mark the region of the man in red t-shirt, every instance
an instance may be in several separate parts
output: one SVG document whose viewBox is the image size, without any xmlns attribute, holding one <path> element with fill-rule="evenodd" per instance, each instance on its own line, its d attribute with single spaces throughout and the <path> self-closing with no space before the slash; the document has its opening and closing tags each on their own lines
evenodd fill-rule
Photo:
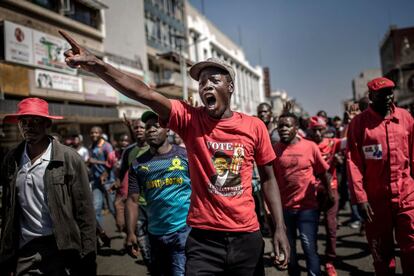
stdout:
<svg viewBox="0 0 414 276">
<path fill-rule="evenodd" d="M 259 119 L 232 111 L 230 107 L 231 97 L 234 90 L 235 74 L 233 68 L 221 60 L 212 58 L 194 65 L 190 70 L 190 76 L 199 82 L 199 94 L 205 106 L 196 108 L 177 100 L 170 100 L 153 90 L 141 81 L 123 73 L 91 54 L 65 33 L 61 33 L 73 48 L 65 52 L 66 63 L 73 68 L 81 68 L 97 75 L 128 97 L 149 106 L 159 115 L 160 123 L 178 133 L 185 143 L 188 154 L 192 187 L 191 203 L 187 221 L 192 228 L 186 246 L 187 263 L 186 268 L 186 275 L 213 274 L 251 275 L 259 272 L 264 275 L 264 268 L 262 264 L 263 242 L 254 208 L 251 183 L 252 178 L 253 160 L 258 165 L 264 194 L 276 225 L 274 236 L 274 248 L 279 262 L 279 253 L 289 256 L 290 251 L 284 223 L 279 192 L 273 173 L 272 162 L 275 157 L 265 125 Z M 288 257 L 282 261 L 280 265 L 287 266 Z M 225 153 L 229 158 L 217 153 L 219 151 Z"/>
<path fill-rule="evenodd" d="M 316 189 L 320 180 L 326 188 L 330 199 L 332 198 L 332 192 L 330 188 L 327 172 L 329 166 L 323 158 L 316 144 L 301 137 L 297 134 L 298 128 L 298 118 L 292 113 L 285 112 L 279 117 L 278 128 L 280 142 L 273 146 L 276 156 L 274 163 L 274 170 L 280 190 L 283 205 L 283 209 L 291 250 L 290 262 L 288 267 L 289 275 L 299 275 L 300 273 L 296 251 L 296 232 L 299 230 L 302 245 L 306 258 L 306 266 L 309 275 L 321 275 L 319 257 L 317 253 L 317 236 L 319 217 L 318 202 L 316 196 Z"/>
<path fill-rule="evenodd" d="M 345 149 L 346 147 L 346 139 L 330 138 L 325 138 L 324 133 L 327 127 L 325 118 L 316 116 L 310 118 L 309 129 L 308 135 L 311 140 L 316 143 L 324 159 L 329 164 L 329 169 L 328 171 L 331 176 L 331 187 L 334 200 L 334 205 L 325 211 L 326 246 L 325 254 L 326 256 L 326 260 L 325 269 L 328 276 L 337 276 L 335 268 L 333 263 L 336 257 L 336 238 L 337 222 L 338 200 L 338 188 L 336 168 L 336 154 Z"/>
</svg>

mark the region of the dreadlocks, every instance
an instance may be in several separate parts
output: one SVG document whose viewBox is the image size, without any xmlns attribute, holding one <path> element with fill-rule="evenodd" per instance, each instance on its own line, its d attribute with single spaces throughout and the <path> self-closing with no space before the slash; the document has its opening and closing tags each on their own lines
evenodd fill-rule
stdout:
<svg viewBox="0 0 414 276">
<path fill-rule="evenodd" d="M 297 124 L 298 126 L 298 117 L 292 112 L 293 108 L 293 105 L 291 101 L 288 101 L 284 104 L 283 109 L 281 115 L 279 117 L 279 121 L 282 118 L 292 118 L 294 121 L 296 126 Z"/>
</svg>

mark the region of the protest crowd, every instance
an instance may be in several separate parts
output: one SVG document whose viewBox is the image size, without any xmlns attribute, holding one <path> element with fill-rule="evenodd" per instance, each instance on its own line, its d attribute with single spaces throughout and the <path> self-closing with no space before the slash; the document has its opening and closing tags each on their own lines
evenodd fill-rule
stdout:
<svg viewBox="0 0 414 276">
<path fill-rule="evenodd" d="M 171 100 L 154 91 L 143 82 L 124 73 L 99 59 L 80 45 L 68 33 L 60 32 L 72 48 L 64 53 L 67 65 L 96 75 L 126 96 L 147 106 L 148 110 L 139 118 L 124 118 L 125 132 L 117 141 L 110 141 L 100 125 L 93 126 L 89 133 L 91 145 L 83 145 L 84 137 L 80 134 L 62 138 L 52 135 L 48 130 L 61 116 L 49 113 L 48 102 L 39 98 L 26 98 L 18 103 L 17 112 L 6 116 L 3 122 L 18 125 L 23 141 L 3 158 L 1 169 L 2 199 L 1 204 L 0 275 L 97 275 L 96 256 L 102 248 L 111 248 L 111 241 L 103 222 L 105 216 L 113 216 L 117 231 L 124 239 L 124 252 L 132 258 L 141 257 L 149 275 L 264 275 L 264 236 L 272 239 L 272 266 L 291 275 L 300 275 L 296 240 L 300 240 L 308 275 L 336 275 L 337 249 L 337 227 L 350 227 L 366 238 L 376 275 L 394 275 L 397 266 L 395 246 L 399 246 L 402 271 L 406 275 L 414 275 L 414 121 L 410 113 L 394 104 L 394 82 L 384 77 L 376 78 L 367 83 L 369 97 L 350 105 L 342 116 L 329 117 L 323 109 L 312 116 L 296 115 L 288 101 L 279 117 L 272 114 L 272 106 L 265 102 L 257 106 L 257 116 L 249 116 L 231 109 L 230 100 L 235 90 L 235 72 L 231 65 L 218 58 L 211 58 L 193 65 L 188 73 L 199 84 L 200 106 L 195 106 L 192 101 Z M 317 246 L 319 223 L 325 228 L 326 247 L 323 255 L 319 256 Z M 350 219 L 340 225 L 337 213 L 348 206 L 351 212 Z"/>
</svg>

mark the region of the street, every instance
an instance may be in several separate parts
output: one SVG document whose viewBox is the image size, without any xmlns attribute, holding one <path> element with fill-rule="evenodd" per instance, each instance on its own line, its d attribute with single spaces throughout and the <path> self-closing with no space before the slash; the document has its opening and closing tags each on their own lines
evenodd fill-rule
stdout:
<svg viewBox="0 0 414 276">
<path fill-rule="evenodd" d="M 359 231 L 346 226 L 342 226 L 338 229 L 337 248 L 337 269 L 338 275 L 374 275 L 374 270 L 372 264 L 372 259 L 369 253 L 366 238 L 359 235 Z M 99 252 L 97 260 L 98 266 L 98 275 L 127 276 L 146 275 L 146 269 L 140 257 L 136 261 L 127 255 L 122 253 L 123 243 L 123 239 L 119 234 L 115 232 L 115 224 L 111 215 L 105 215 L 105 229 L 112 239 L 112 248 L 104 248 Z M 266 275 L 288 275 L 287 272 L 281 272 L 271 265 L 270 256 L 270 238 L 265 238 L 266 245 L 265 252 L 265 263 Z M 318 252 L 322 257 L 325 249 L 325 232 L 324 227 L 320 224 L 318 239 Z M 297 248 L 299 253 L 300 263 L 302 270 L 302 274 L 306 275 L 304 256 L 301 249 L 300 242 L 297 242 Z M 342 210 L 339 215 L 339 221 L 340 223 L 349 219 L 349 214 Z M 400 263 L 398 258 L 397 263 L 397 275 L 401 275 Z"/>
</svg>

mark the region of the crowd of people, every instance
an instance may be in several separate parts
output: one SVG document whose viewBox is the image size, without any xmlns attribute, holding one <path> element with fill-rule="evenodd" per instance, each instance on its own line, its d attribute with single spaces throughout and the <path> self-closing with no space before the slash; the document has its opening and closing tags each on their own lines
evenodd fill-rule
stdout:
<svg viewBox="0 0 414 276">
<path fill-rule="evenodd" d="M 393 275 L 395 271 L 394 233 L 400 251 L 402 269 L 405 275 L 414 275 L 414 240 L 413 119 L 408 112 L 395 106 L 393 96 L 394 82 L 385 78 L 377 78 L 368 83 L 369 97 L 348 107 L 343 117 L 329 118 L 324 110 L 311 117 L 297 116 L 288 102 L 281 113 L 274 117 L 269 103 L 261 103 L 257 108 L 257 116 L 250 116 L 231 110 L 230 100 L 234 91 L 235 73 L 230 65 L 219 59 L 211 58 L 192 66 L 188 74 L 199 83 L 199 94 L 204 106 L 196 107 L 187 102 L 167 99 L 140 81 L 121 72 L 99 59 L 82 47 L 67 34 L 61 32 L 72 48 L 65 53 L 67 65 L 94 73 L 127 96 L 148 106 L 151 110 L 144 112 L 139 120 L 125 120 L 127 131 L 113 147 L 100 126 L 93 126 L 89 133 L 92 143 L 88 149 L 82 146 L 82 135 L 76 135 L 61 143 L 46 133 L 53 121 L 62 117 L 49 115 L 47 102 L 38 98 L 28 98 L 19 102 L 16 113 L 5 116 L 5 121 L 18 123 L 24 141 L 5 157 L 1 170 L 3 184 L 2 219 L 0 246 L 1 273 L 8 275 L 96 275 L 96 248 L 112 246 L 104 230 L 102 217 L 106 210 L 114 216 L 117 231 L 125 236 L 125 251 L 133 258 L 141 255 L 150 275 L 264 275 L 264 233 L 272 238 L 274 266 L 281 270 L 288 270 L 289 275 L 300 275 L 296 243 L 299 237 L 304 253 L 308 275 L 321 275 L 322 264 L 327 275 L 336 275 L 336 238 L 338 211 L 350 203 L 352 217 L 346 224 L 366 235 L 376 275 Z M 326 250 L 322 259 L 317 252 L 318 225 L 322 219 L 326 232 Z"/>
</svg>

